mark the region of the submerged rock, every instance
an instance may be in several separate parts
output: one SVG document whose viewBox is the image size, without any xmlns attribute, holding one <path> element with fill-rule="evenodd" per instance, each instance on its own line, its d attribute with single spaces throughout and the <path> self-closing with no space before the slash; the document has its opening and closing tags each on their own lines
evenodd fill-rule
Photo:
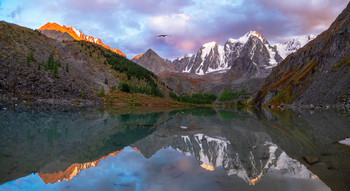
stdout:
<svg viewBox="0 0 350 191">
<path fill-rule="evenodd" d="M 305 161 L 309 163 L 311 165 L 315 164 L 319 162 L 319 158 L 315 156 L 308 155 L 303 157 Z"/>
</svg>

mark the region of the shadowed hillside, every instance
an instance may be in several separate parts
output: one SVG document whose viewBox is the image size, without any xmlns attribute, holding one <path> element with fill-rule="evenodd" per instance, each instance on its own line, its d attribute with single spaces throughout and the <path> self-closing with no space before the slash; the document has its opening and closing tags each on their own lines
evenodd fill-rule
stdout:
<svg viewBox="0 0 350 191">
<path fill-rule="evenodd" d="M 82 41 L 72 41 L 60 42 L 49 38 L 37 31 L 0 21 L 0 95 L 3 100 L 8 100 L 12 98 L 22 100 L 31 100 L 62 103 L 62 100 L 79 103 L 83 102 L 90 103 L 103 103 L 100 97 L 108 93 L 112 89 L 117 89 L 122 84 L 132 85 L 136 92 L 160 97 L 165 96 L 163 92 L 167 90 L 153 73 L 141 67 L 129 60 L 99 45 L 90 42 Z"/>
</svg>

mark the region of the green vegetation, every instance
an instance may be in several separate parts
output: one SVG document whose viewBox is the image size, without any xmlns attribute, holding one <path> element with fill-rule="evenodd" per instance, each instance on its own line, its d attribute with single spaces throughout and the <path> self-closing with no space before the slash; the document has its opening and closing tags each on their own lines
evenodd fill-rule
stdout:
<svg viewBox="0 0 350 191">
<path fill-rule="evenodd" d="M 248 97 L 248 93 L 244 92 L 246 91 L 236 92 L 225 91 L 220 95 L 219 100 L 220 101 L 225 101 L 237 99 L 242 96 L 246 97 L 247 95 Z"/>
<path fill-rule="evenodd" d="M 125 82 L 121 82 L 119 86 L 119 90 L 128 93 L 140 93 L 154 96 L 159 97 L 164 97 L 164 94 L 156 87 L 158 86 L 140 86 L 134 85 L 130 83 Z"/>
<path fill-rule="evenodd" d="M 102 85 L 100 92 L 99 91 L 99 96 L 104 97 L 105 95 L 105 90 L 103 86 Z"/>
<path fill-rule="evenodd" d="M 69 72 L 69 66 L 67 62 L 66 67 L 65 69 L 68 74 Z"/>
<path fill-rule="evenodd" d="M 52 73 L 53 73 L 53 77 L 56 78 L 58 77 L 58 68 L 57 64 L 54 64 L 54 67 Z"/>
<path fill-rule="evenodd" d="M 51 70 L 54 78 L 57 78 L 58 76 L 58 68 L 62 66 L 61 65 L 60 60 L 54 60 L 53 55 L 53 53 L 51 53 L 48 59 L 47 63 L 43 63 L 44 67 L 44 68 L 46 71 Z"/>
<path fill-rule="evenodd" d="M 83 41 L 79 41 L 80 45 L 85 47 L 84 48 L 88 53 L 92 57 L 98 58 L 104 57 L 106 60 L 100 60 L 101 64 L 103 62 L 104 65 L 110 66 L 110 68 L 120 73 L 122 76 L 125 75 L 124 80 L 119 86 L 118 89 L 124 92 L 131 93 L 140 93 L 154 96 L 159 97 L 164 97 L 164 94 L 160 90 L 158 86 L 159 82 L 157 84 L 158 77 L 154 74 L 146 69 L 140 66 L 126 58 L 112 51 L 95 44 Z M 108 85 L 108 79 L 106 78 L 104 82 Z M 97 55 L 101 55 L 100 57 Z"/>
<path fill-rule="evenodd" d="M 344 56 L 340 62 L 333 66 L 333 70 L 336 70 L 334 71 L 338 70 L 338 68 L 344 65 L 345 66 L 350 66 L 350 56 L 348 55 L 346 56 Z"/>
<path fill-rule="evenodd" d="M 84 100 L 85 99 L 87 98 L 86 93 L 85 87 L 83 87 L 82 90 L 81 96 Z"/>
<path fill-rule="evenodd" d="M 26 58 L 26 62 L 28 67 L 30 67 L 30 62 L 34 61 L 34 55 L 33 51 L 31 51 L 27 54 Z"/>
<path fill-rule="evenodd" d="M 170 95 L 171 98 L 178 101 L 190 103 L 199 104 L 211 104 L 217 99 L 216 95 L 212 94 L 206 94 L 196 93 L 191 95 L 185 94 L 178 96 L 175 93 L 171 92 Z"/>
<path fill-rule="evenodd" d="M 172 90 L 169 95 L 170 97 L 171 98 L 175 100 L 179 99 L 178 98 L 178 97 Z"/>
<path fill-rule="evenodd" d="M 308 83 L 309 83 L 310 77 L 312 75 L 313 71 L 316 66 L 318 62 L 318 60 L 312 60 L 305 65 L 305 66 L 300 68 L 297 72 L 293 72 L 291 77 L 287 81 L 283 83 L 277 82 L 279 86 L 284 85 L 282 91 L 279 92 L 276 96 L 272 98 L 268 104 L 276 105 L 280 105 L 282 103 L 289 103 L 291 102 L 299 95 L 304 91 Z"/>
</svg>

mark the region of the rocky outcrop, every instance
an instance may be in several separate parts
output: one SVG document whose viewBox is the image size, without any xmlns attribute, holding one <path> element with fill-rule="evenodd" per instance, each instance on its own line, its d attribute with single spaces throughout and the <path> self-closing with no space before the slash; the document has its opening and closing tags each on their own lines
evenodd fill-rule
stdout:
<svg viewBox="0 0 350 191">
<path fill-rule="evenodd" d="M 65 41 L 74 41 L 75 39 L 70 35 L 68 34 L 70 33 L 64 32 L 64 33 L 60 31 L 52 30 L 45 30 L 41 31 L 41 33 L 48 37 L 49 37 L 62 42 Z"/>
<path fill-rule="evenodd" d="M 311 104 L 316 105 L 341 104 L 349 104 L 350 94 L 350 29 L 350 4 L 346 9 L 342 12 L 329 28 L 305 46 L 287 57 L 281 64 L 276 67 L 266 79 L 256 97 L 256 104 L 261 105 L 268 104 L 279 105 L 282 103 L 301 105 Z"/>
<path fill-rule="evenodd" d="M 136 63 L 149 70 L 156 74 L 159 74 L 165 72 L 173 72 L 175 71 L 170 64 L 171 62 L 162 58 L 156 53 L 151 49 L 148 49 L 145 53 L 135 57 L 131 60 L 134 61 Z"/>
<path fill-rule="evenodd" d="M 49 37 L 60 41 L 74 40 L 82 40 L 95 43 L 101 45 L 101 46 L 114 52 L 125 57 L 126 56 L 123 52 L 118 49 L 114 49 L 109 46 L 102 43 L 101 39 L 98 39 L 84 34 L 80 31 L 71 26 L 67 27 L 68 26 L 62 25 L 62 26 L 56 23 L 48 23 L 37 29 L 40 31 L 45 35 Z M 69 35 L 70 36 L 72 37 L 70 39 Z M 66 35 L 68 34 L 69 36 Z"/>
</svg>

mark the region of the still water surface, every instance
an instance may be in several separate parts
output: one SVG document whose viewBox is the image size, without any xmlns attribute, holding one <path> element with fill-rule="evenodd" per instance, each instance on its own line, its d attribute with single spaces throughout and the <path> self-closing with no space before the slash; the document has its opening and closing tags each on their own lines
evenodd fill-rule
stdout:
<svg viewBox="0 0 350 191">
<path fill-rule="evenodd" d="M 348 113 L 325 110 L 307 111 L 309 110 L 293 111 L 287 110 L 273 113 L 268 111 L 256 112 L 232 109 L 210 108 L 201 108 L 142 114 L 112 114 L 104 110 L 84 109 L 65 110 L 61 109 L 21 109 L 12 107 L 0 111 L 0 190 L 176 190 L 330 190 L 350 190 L 350 147 L 336 143 L 350 136 L 350 118 Z M 305 158 L 313 160 L 308 162 Z"/>
</svg>

